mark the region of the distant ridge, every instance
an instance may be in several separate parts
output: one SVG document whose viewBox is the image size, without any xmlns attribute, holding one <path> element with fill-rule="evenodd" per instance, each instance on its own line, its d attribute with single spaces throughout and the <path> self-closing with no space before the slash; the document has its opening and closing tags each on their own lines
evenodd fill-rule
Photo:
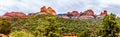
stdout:
<svg viewBox="0 0 120 37">
<path fill-rule="evenodd" d="M 65 14 L 60 14 L 56 15 L 64 18 L 66 18 L 79 19 L 95 19 L 99 18 L 102 19 L 106 14 L 107 16 L 108 11 L 107 13 L 107 10 L 102 11 L 99 15 L 94 14 L 94 11 L 91 9 L 87 9 L 89 10 L 86 10 L 82 12 L 75 11 L 69 12 L 68 12 Z"/>
<path fill-rule="evenodd" d="M 52 8 L 50 7 L 46 8 L 46 6 L 44 6 L 40 8 L 40 11 L 34 13 L 34 12 L 27 14 L 29 15 L 24 14 L 24 12 L 17 12 L 13 11 L 11 12 L 7 12 L 2 16 L 0 16 L 0 18 L 14 18 L 12 17 L 17 18 L 26 18 L 30 16 L 33 16 L 39 14 L 50 14 L 56 16 L 63 17 L 61 18 L 74 19 L 96 19 L 100 18 L 100 19 L 104 18 L 104 16 L 108 14 L 108 11 L 106 10 L 101 11 L 101 13 L 97 15 L 93 13 L 95 13 L 92 9 L 84 10 L 86 11 L 77 12 L 79 11 L 74 11 L 68 12 L 64 14 L 56 14 L 56 11 Z"/>
</svg>

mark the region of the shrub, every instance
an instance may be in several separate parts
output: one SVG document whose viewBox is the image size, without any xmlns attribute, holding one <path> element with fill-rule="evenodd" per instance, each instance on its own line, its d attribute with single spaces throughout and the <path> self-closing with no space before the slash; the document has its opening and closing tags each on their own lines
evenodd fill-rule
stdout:
<svg viewBox="0 0 120 37">
<path fill-rule="evenodd" d="M 30 33 L 28 33 L 24 31 L 14 31 L 16 32 L 11 32 L 9 36 L 10 37 L 36 37 Z"/>
<path fill-rule="evenodd" d="M 4 19 L 3 18 L 0 22 L 0 33 L 5 34 L 9 34 L 11 30 L 11 23 Z"/>
</svg>

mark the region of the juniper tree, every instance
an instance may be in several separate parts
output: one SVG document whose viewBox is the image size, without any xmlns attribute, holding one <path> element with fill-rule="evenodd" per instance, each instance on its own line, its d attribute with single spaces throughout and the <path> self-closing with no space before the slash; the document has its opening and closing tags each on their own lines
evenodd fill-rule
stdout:
<svg viewBox="0 0 120 37">
<path fill-rule="evenodd" d="M 119 35 L 118 34 L 120 31 L 120 26 L 118 22 L 118 18 L 117 20 L 116 15 L 111 13 L 110 15 L 106 15 L 103 20 L 102 24 L 102 28 L 100 32 L 101 36 L 104 37 L 118 37 Z"/>
</svg>

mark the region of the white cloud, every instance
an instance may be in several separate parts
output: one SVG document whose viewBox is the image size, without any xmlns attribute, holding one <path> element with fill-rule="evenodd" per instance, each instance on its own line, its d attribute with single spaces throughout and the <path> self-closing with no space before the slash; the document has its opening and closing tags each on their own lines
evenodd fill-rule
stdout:
<svg viewBox="0 0 120 37">
<path fill-rule="evenodd" d="M 3 6 L 11 6 L 17 3 L 16 2 L 15 0 L 0 0 L 0 5 Z"/>
<path fill-rule="evenodd" d="M 120 0 L 96 0 L 99 2 L 103 4 L 111 4 L 120 5 L 120 1 L 119 3 Z"/>
</svg>

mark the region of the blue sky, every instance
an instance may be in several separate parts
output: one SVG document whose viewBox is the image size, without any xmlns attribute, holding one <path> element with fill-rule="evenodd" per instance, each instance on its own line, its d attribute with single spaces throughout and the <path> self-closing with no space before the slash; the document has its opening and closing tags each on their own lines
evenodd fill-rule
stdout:
<svg viewBox="0 0 120 37">
<path fill-rule="evenodd" d="M 95 11 L 95 14 L 99 14 L 100 12 L 104 10 L 108 10 L 109 13 L 113 13 L 118 15 L 119 17 L 120 15 L 120 1 L 119 3 L 120 0 L 0 0 L 0 15 L 2 15 L 6 12 L 17 11 L 23 12 L 27 14 L 27 13 L 36 12 L 40 11 L 40 8 L 43 6 L 51 7 L 56 10 L 57 14 L 62 13 L 66 13 L 66 12 L 75 10 L 81 12 L 79 11 L 84 11 L 88 9 L 91 9 Z"/>
</svg>

